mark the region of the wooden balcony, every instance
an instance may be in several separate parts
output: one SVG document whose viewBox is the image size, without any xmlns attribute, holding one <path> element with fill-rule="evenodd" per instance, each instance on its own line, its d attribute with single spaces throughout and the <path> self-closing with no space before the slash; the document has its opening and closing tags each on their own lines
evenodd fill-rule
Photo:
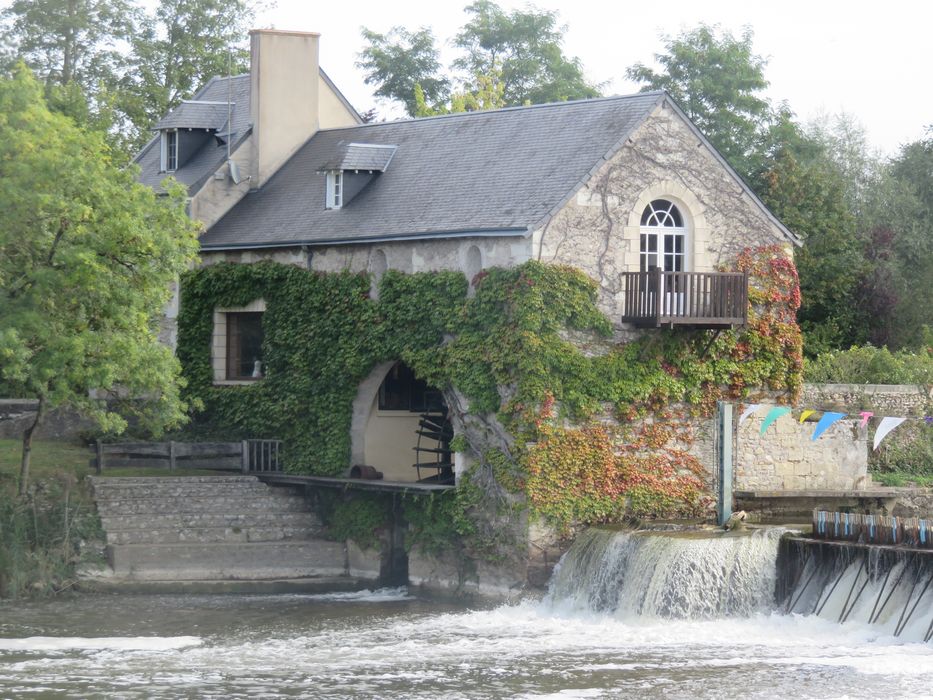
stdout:
<svg viewBox="0 0 933 700">
<path fill-rule="evenodd" d="M 663 327 L 686 326 L 698 328 L 726 328 L 746 325 L 748 310 L 748 275 L 744 273 L 712 273 L 666 272 L 652 271 L 622 273 L 624 296 L 624 309 L 621 321 L 640 327 Z"/>
</svg>

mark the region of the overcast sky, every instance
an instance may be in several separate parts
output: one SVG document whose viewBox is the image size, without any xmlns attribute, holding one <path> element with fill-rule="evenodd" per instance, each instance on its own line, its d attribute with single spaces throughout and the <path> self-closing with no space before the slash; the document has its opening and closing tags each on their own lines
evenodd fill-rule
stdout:
<svg viewBox="0 0 933 700">
<path fill-rule="evenodd" d="M 844 111 L 854 116 L 864 125 L 872 146 L 891 156 L 901 144 L 923 137 L 925 125 L 933 124 L 931 25 L 933 2 L 892 0 L 881 2 L 822 0 L 766 2 L 723 0 L 668 0 L 662 2 L 539 0 L 533 6 L 557 11 L 566 28 L 565 52 L 580 58 L 590 81 L 605 84 L 604 94 L 627 94 L 638 88 L 624 78 L 625 68 L 637 62 L 653 62 L 654 54 L 662 51 L 661 34 L 675 35 L 702 22 L 717 24 L 739 36 L 746 24 L 754 29 L 754 51 L 767 59 L 768 97 L 775 102 L 786 100 L 802 121 Z M 397 24 L 412 29 L 429 25 L 440 42 L 447 42 L 464 22 L 467 0 L 326 2 L 303 0 L 277 0 L 277 6 L 258 15 L 256 26 L 321 32 L 321 65 L 359 111 L 376 106 L 381 116 L 401 116 L 385 103 L 377 103 L 354 63 L 363 43 L 359 33 L 361 25 L 382 33 Z M 526 8 L 527 2 L 499 1 L 503 8 Z M 443 64 L 453 55 L 451 47 L 445 46 Z"/>
</svg>

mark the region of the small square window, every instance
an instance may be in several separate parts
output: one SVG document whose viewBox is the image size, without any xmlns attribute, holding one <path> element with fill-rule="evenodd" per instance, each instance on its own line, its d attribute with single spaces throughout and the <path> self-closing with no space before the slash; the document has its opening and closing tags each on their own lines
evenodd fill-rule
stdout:
<svg viewBox="0 0 933 700">
<path fill-rule="evenodd" d="M 252 380 L 261 378 L 265 375 L 262 359 L 262 343 L 263 339 L 262 320 L 263 312 L 239 312 L 226 314 L 227 342 L 226 380 Z"/>
</svg>

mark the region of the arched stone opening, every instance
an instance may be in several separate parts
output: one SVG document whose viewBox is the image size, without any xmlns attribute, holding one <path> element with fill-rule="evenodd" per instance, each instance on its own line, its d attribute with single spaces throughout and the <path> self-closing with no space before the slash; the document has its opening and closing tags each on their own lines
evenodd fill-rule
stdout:
<svg viewBox="0 0 933 700">
<path fill-rule="evenodd" d="M 381 472 L 386 481 L 432 481 L 442 483 L 453 483 L 453 455 L 448 447 L 453 435 L 443 394 L 415 376 L 414 372 L 402 362 L 389 362 L 378 365 L 360 385 L 353 407 L 351 427 L 351 465 L 369 465 Z"/>
</svg>

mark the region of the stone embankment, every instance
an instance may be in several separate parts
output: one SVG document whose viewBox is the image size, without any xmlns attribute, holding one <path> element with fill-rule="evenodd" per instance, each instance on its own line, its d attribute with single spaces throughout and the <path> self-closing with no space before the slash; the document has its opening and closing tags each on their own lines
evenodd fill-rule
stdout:
<svg viewBox="0 0 933 700">
<path fill-rule="evenodd" d="M 347 545 L 323 539 L 321 522 L 300 490 L 268 486 L 252 476 L 138 477 L 94 477 L 91 482 L 106 538 L 109 569 L 84 579 L 86 586 L 196 590 L 200 588 L 227 590 L 352 590 L 374 582 L 363 577 L 350 577 Z M 378 566 L 372 574 L 378 576 Z"/>
</svg>

